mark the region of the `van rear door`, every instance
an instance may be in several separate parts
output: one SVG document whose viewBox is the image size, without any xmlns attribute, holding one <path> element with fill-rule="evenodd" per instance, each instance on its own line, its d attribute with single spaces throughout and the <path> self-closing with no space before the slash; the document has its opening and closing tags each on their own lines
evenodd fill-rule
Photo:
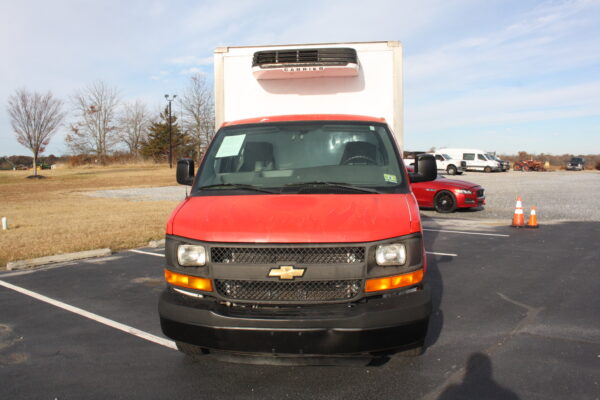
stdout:
<svg viewBox="0 0 600 400">
<path fill-rule="evenodd" d="M 481 161 L 478 160 L 475 153 L 463 153 L 462 158 L 466 163 L 467 169 L 469 169 L 478 170 L 483 168 L 481 165 Z"/>
</svg>

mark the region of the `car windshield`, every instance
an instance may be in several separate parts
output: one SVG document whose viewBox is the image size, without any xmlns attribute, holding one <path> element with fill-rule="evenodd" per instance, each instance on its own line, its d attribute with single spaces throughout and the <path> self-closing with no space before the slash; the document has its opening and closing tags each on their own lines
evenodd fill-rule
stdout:
<svg viewBox="0 0 600 400">
<path fill-rule="evenodd" d="M 488 154 L 485 154 L 485 156 L 489 159 L 487 160 L 493 161 L 497 161 L 497 160 L 496 156 Z"/>
<path fill-rule="evenodd" d="M 444 153 L 441 155 L 447 160 L 449 160 L 453 158 L 449 155 Z"/>
<path fill-rule="evenodd" d="M 225 190 L 278 193 L 366 193 L 381 192 L 386 193 L 403 192 L 407 190 L 403 171 L 389 132 L 384 124 L 357 122 L 315 122 L 311 121 L 256 124 L 225 127 L 218 132 L 204 159 L 195 187 L 197 191 Z"/>
</svg>

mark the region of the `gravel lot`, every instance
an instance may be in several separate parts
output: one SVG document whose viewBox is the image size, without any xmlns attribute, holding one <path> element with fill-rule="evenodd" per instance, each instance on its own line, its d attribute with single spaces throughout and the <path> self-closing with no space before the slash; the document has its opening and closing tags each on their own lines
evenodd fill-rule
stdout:
<svg viewBox="0 0 600 400">
<path fill-rule="evenodd" d="M 452 214 L 440 214 L 430 210 L 422 210 L 423 215 L 441 217 L 511 221 L 517 196 L 522 196 L 526 216 L 531 206 L 537 206 L 538 222 L 542 224 L 552 221 L 600 221 L 600 172 L 592 171 L 522 172 L 509 171 L 502 173 L 487 173 L 468 172 L 460 176 L 446 176 L 446 178 L 465 180 L 479 184 L 485 188 L 487 205 L 481 209 L 460 210 Z M 86 194 L 95 197 L 124 198 L 137 201 L 182 200 L 188 188 L 184 186 L 170 186 L 151 188 L 139 188 L 86 192 Z"/>
<path fill-rule="evenodd" d="M 460 176 L 445 176 L 451 179 L 458 179 L 476 183 L 484 187 L 486 196 L 486 206 L 481 210 L 474 211 L 468 210 L 462 211 L 449 215 L 456 217 L 512 220 L 517 195 L 522 197 L 524 210 L 527 218 L 531 206 L 537 206 L 538 221 L 540 224 L 551 221 L 600 221 L 600 172 L 592 171 L 520 172 L 511 171 L 506 172 L 490 173 L 468 172 Z M 432 210 L 423 212 L 430 216 L 442 216 Z"/>
</svg>

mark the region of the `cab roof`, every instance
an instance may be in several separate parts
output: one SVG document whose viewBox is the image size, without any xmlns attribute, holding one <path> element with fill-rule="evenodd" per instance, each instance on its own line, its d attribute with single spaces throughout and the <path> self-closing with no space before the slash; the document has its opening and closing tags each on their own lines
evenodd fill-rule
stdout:
<svg viewBox="0 0 600 400">
<path fill-rule="evenodd" d="M 337 114 L 307 114 L 305 115 L 289 115 L 269 116 L 246 119 L 228 122 L 223 123 L 222 127 L 239 125 L 260 123 L 279 122 L 313 121 L 358 121 L 365 122 L 384 123 L 386 122 L 384 118 L 377 118 L 368 116 Z"/>
</svg>

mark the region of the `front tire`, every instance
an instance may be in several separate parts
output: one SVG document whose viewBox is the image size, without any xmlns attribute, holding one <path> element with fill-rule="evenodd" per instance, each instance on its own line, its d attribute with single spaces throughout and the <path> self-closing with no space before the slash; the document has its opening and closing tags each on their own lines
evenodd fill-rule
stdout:
<svg viewBox="0 0 600 400">
<path fill-rule="evenodd" d="M 450 175 L 456 175 L 457 173 L 457 168 L 453 165 L 451 165 L 447 167 L 447 173 Z"/>
<path fill-rule="evenodd" d="M 487 166 L 484 168 L 484 172 L 486 173 L 490 173 L 492 171 L 491 167 Z"/>
<path fill-rule="evenodd" d="M 451 213 L 455 211 L 457 207 L 457 202 L 455 196 L 449 191 L 444 190 L 437 193 L 434 198 L 434 207 L 437 212 L 442 213 Z"/>
</svg>

